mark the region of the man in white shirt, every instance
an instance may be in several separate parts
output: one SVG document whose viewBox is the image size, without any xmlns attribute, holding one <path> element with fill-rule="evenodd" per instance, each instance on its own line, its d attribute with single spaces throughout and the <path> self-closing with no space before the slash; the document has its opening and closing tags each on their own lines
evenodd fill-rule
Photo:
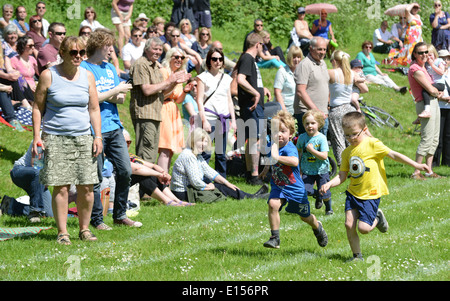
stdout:
<svg viewBox="0 0 450 301">
<path fill-rule="evenodd" d="M 46 11 L 46 5 L 44 2 L 40 1 L 36 4 L 36 14 L 41 17 L 43 29 L 43 36 L 46 37 L 47 37 L 48 29 L 50 24 L 45 18 L 44 20 L 44 15 Z"/>
<path fill-rule="evenodd" d="M 373 52 L 380 53 L 389 53 L 390 49 L 395 48 L 401 48 L 403 45 L 400 39 L 394 36 L 391 32 L 387 30 L 388 26 L 388 22 L 383 20 L 379 28 L 374 31 L 373 37 L 373 41 L 374 47 Z"/>
<path fill-rule="evenodd" d="M 145 44 L 143 41 L 143 32 L 137 28 L 133 28 L 131 31 L 131 41 L 124 46 L 122 50 L 122 58 L 124 66 L 125 71 L 128 73 L 131 66 L 136 60 L 142 56 Z"/>
</svg>

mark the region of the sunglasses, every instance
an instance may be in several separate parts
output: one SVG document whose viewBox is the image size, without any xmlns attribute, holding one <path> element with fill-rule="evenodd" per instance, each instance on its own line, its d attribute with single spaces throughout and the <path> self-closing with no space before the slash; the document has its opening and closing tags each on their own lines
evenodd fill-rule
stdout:
<svg viewBox="0 0 450 301">
<path fill-rule="evenodd" d="M 33 44 L 27 44 L 26 46 L 30 48 L 32 48 L 36 46 Z"/>
<path fill-rule="evenodd" d="M 173 58 L 177 60 L 181 59 L 182 60 L 186 59 L 185 58 L 185 56 L 174 55 Z"/>
<path fill-rule="evenodd" d="M 158 33 L 155 31 L 147 31 L 147 33 Z"/>
<path fill-rule="evenodd" d="M 224 61 L 224 58 L 222 57 L 211 57 L 211 60 L 215 62 L 219 61 L 222 62 Z"/>
<path fill-rule="evenodd" d="M 43 6 L 38 6 L 37 9 L 45 9 L 47 7 Z"/>
<path fill-rule="evenodd" d="M 82 57 L 86 54 L 86 50 L 84 49 L 83 49 L 79 51 L 77 50 L 70 50 L 69 53 L 71 56 L 76 57 L 78 55 L 80 55 Z"/>
<path fill-rule="evenodd" d="M 173 37 L 180 37 L 180 35 L 170 35 Z"/>
<path fill-rule="evenodd" d="M 441 4 L 435 4 L 434 7 L 441 7 Z"/>
<path fill-rule="evenodd" d="M 55 35 L 66 35 L 66 32 L 54 32 Z"/>
<path fill-rule="evenodd" d="M 365 46 L 364 48 L 368 49 L 372 49 L 372 46 Z"/>
<path fill-rule="evenodd" d="M 255 24 L 256 27 L 263 27 L 263 24 Z"/>
<path fill-rule="evenodd" d="M 209 36 L 209 33 L 201 33 L 202 36 Z"/>
<path fill-rule="evenodd" d="M 144 22 L 148 22 L 148 20 L 146 19 L 139 19 L 139 21 Z"/>
<path fill-rule="evenodd" d="M 32 23 L 43 22 L 39 19 L 35 19 L 37 20 L 33 20 Z"/>
<path fill-rule="evenodd" d="M 422 55 L 430 53 L 428 51 L 427 49 L 427 51 L 423 51 L 417 52 L 417 54 Z"/>
<path fill-rule="evenodd" d="M 92 33 L 89 31 L 84 31 L 80 33 L 83 35 L 89 35 Z"/>
<path fill-rule="evenodd" d="M 133 37 L 142 37 L 144 35 L 140 34 L 142 35 L 133 35 Z"/>
</svg>

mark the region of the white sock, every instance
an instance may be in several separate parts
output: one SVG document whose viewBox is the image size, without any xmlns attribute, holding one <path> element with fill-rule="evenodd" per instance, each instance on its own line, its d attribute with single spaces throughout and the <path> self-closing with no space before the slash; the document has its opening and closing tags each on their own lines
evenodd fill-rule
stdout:
<svg viewBox="0 0 450 301">
<path fill-rule="evenodd" d="M 430 110 L 430 105 L 425 105 L 424 108 L 424 110 L 429 112 Z"/>
</svg>

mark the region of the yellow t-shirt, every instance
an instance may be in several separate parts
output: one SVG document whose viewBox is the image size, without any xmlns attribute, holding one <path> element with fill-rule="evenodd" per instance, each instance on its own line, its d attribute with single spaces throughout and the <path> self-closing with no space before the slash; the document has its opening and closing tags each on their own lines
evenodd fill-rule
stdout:
<svg viewBox="0 0 450 301">
<path fill-rule="evenodd" d="M 389 194 L 387 185 L 387 181 L 383 159 L 391 150 L 387 147 L 378 139 L 370 137 L 366 137 L 358 146 L 350 146 L 345 149 L 342 154 L 342 161 L 340 170 L 347 172 L 350 179 L 350 184 L 347 190 L 354 196 L 363 200 L 380 198 L 383 195 Z"/>
</svg>

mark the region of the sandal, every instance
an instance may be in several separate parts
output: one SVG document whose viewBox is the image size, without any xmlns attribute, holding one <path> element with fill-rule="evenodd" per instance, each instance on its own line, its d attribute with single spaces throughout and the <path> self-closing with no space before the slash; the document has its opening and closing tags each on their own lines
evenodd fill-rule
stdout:
<svg viewBox="0 0 450 301">
<path fill-rule="evenodd" d="M 188 202 L 181 201 L 177 204 L 181 204 L 179 205 L 185 207 L 189 206 L 193 206 L 197 204 Z"/>
<path fill-rule="evenodd" d="M 57 243 L 58 243 L 62 245 L 71 245 L 70 236 L 68 233 L 62 233 L 57 236 L 57 241 L 56 239 Z"/>
<path fill-rule="evenodd" d="M 173 206 L 178 207 L 182 206 L 182 204 L 174 200 L 170 201 L 165 205 L 168 206 Z"/>
<path fill-rule="evenodd" d="M 412 174 L 411 177 L 412 179 L 419 180 L 426 180 L 425 176 L 420 173 L 414 173 L 416 174 Z"/>
<path fill-rule="evenodd" d="M 79 236 L 80 240 L 85 241 L 97 241 L 97 237 L 88 229 L 84 229 L 79 232 Z"/>
</svg>

